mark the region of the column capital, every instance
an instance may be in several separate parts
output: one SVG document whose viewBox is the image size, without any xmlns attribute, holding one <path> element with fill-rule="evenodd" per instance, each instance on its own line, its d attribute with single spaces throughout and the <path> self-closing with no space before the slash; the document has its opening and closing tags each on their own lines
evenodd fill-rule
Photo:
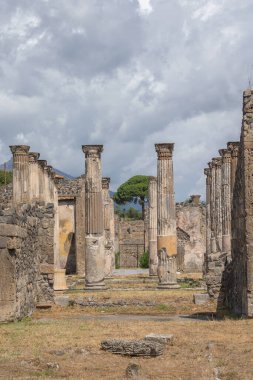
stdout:
<svg viewBox="0 0 253 380">
<path fill-rule="evenodd" d="M 230 151 L 233 158 L 238 157 L 239 152 L 240 142 L 228 142 L 227 145 L 228 150 Z"/>
<path fill-rule="evenodd" d="M 230 163 L 231 161 L 231 151 L 228 149 L 220 149 L 219 151 L 219 155 L 220 154 L 222 159 L 222 163 Z"/>
<path fill-rule="evenodd" d="M 85 154 L 85 157 L 88 158 L 88 157 L 101 158 L 101 154 L 103 151 L 103 145 L 82 145 L 82 149 Z"/>
<path fill-rule="evenodd" d="M 37 162 L 40 156 L 40 153 L 34 152 L 29 152 L 29 163 L 33 163 Z"/>
<path fill-rule="evenodd" d="M 47 165 L 47 161 L 45 160 L 39 160 L 37 161 L 38 163 L 41 167 L 43 170 Z"/>
<path fill-rule="evenodd" d="M 153 182 L 157 182 L 157 177 L 153 176 L 150 176 L 148 177 L 149 183 Z"/>
<path fill-rule="evenodd" d="M 218 167 L 220 167 L 222 163 L 222 158 L 220 157 L 214 157 L 216 158 L 212 158 L 212 160 L 213 166 Z"/>
<path fill-rule="evenodd" d="M 205 168 L 204 170 L 204 174 L 207 176 L 210 176 L 211 174 L 210 166 L 209 168 Z"/>
<path fill-rule="evenodd" d="M 30 147 L 31 146 L 23 145 L 13 145 L 9 146 L 9 147 L 13 155 L 16 154 L 28 154 Z"/>
<path fill-rule="evenodd" d="M 158 160 L 164 160 L 172 158 L 174 147 L 174 143 L 158 143 L 160 144 L 155 144 L 155 149 L 157 153 L 158 157 Z"/>
<path fill-rule="evenodd" d="M 103 177 L 102 180 L 102 189 L 107 189 L 107 190 L 109 189 L 110 179 L 109 177 Z"/>
</svg>

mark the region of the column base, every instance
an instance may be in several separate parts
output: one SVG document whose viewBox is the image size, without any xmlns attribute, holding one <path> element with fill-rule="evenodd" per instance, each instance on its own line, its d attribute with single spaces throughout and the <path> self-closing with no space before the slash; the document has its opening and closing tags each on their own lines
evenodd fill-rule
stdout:
<svg viewBox="0 0 253 380">
<path fill-rule="evenodd" d="M 179 289 L 180 287 L 181 286 L 176 283 L 159 283 L 157 287 L 157 289 L 163 290 L 170 289 Z"/>
<path fill-rule="evenodd" d="M 62 290 L 66 290 L 68 289 L 66 284 L 65 269 L 60 269 L 56 268 L 58 269 L 54 269 L 54 287 L 53 287 L 55 291 Z"/>
<path fill-rule="evenodd" d="M 108 289 L 108 287 L 106 287 L 105 283 L 95 283 L 93 284 L 85 284 L 84 290 L 87 291 L 103 291 Z"/>
</svg>

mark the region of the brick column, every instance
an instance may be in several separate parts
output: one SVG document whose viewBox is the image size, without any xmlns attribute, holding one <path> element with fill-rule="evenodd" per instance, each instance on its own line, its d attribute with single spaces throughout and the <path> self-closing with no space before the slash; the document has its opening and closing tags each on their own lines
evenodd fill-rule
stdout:
<svg viewBox="0 0 253 380">
<path fill-rule="evenodd" d="M 231 257 L 231 152 L 227 149 L 220 149 L 219 152 L 222 159 L 221 175 L 222 195 L 221 193 L 222 201 L 222 252 L 226 254 L 229 261 Z"/>
<path fill-rule="evenodd" d="M 104 229 L 103 210 L 102 187 L 101 162 L 101 154 L 103 150 L 103 145 L 84 145 L 82 148 L 85 155 L 85 166 L 86 170 L 85 185 L 85 229 L 86 237 L 85 276 L 85 284 L 87 290 L 100 289 L 105 289 L 104 277 L 105 265 L 104 242 Z"/>
<path fill-rule="evenodd" d="M 25 145 L 11 145 L 10 149 L 13 155 L 13 203 L 15 204 L 22 203 L 26 203 L 30 201 L 29 186 L 29 151 L 30 147 Z"/>
<path fill-rule="evenodd" d="M 111 220 L 112 216 L 111 207 L 111 199 L 109 194 L 109 190 L 110 178 L 106 177 L 105 177 L 103 178 L 102 179 L 102 189 L 104 208 L 104 235 L 105 257 L 105 277 L 110 277 L 112 274 L 113 250 L 113 242 L 111 234 Z"/>
<path fill-rule="evenodd" d="M 213 161 L 212 161 L 208 163 L 210 171 L 210 226 L 211 232 L 210 249 L 210 253 L 216 253 L 216 233 L 215 229 L 216 227 L 216 223 L 215 219 L 216 213 L 215 206 L 216 206 L 215 202 L 216 194 L 216 190 L 215 179 L 216 181 L 215 172 L 215 167 Z"/>
<path fill-rule="evenodd" d="M 158 257 L 157 252 L 157 177 L 149 177 L 148 197 L 149 201 L 148 210 L 148 224 L 149 222 L 148 231 L 149 253 L 149 276 L 157 276 Z"/>
<path fill-rule="evenodd" d="M 177 281 L 177 264 L 176 260 L 177 250 L 177 243 L 176 220 L 175 211 L 174 188 L 173 167 L 173 163 L 172 159 L 174 144 L 170 143 L 163 144 L 155 144 L 156 151 L 158 156 L 157 169 L 157 214 L 158 218 L 157 229 L 158 272 L 159 282 L 158 287 L 162 289 L 178 288 Z"/>
</svg>

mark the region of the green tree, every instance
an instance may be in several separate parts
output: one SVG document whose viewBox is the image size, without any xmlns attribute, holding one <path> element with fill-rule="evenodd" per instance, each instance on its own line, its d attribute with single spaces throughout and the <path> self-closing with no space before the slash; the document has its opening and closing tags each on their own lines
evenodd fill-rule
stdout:
<svg viewBox="0 0 253 380">
<path fill-rule="evenodd" d="M 145 200 L 147 199 L 148 193 L 148 187 L 149 177 L 147 176 L 142 175 L 138 175 L 132 177 L 127 181 L 119 186 L 119 187 L 114 195 L 114 201 L 118 204 L 124 204 L 128 202 L 132 202 L 137 203 L 141 206 L 142 210 L 142 219 L 144 219 L 144 212 Z"/>
<path fill-rule="evenodd" d="M 12 182 L 12 172 L 7 171 L 5 172 L 4 170 L 0 170 L 0 187 L 5 185 L 6 183 L 6 185 Z"/>
</svg>

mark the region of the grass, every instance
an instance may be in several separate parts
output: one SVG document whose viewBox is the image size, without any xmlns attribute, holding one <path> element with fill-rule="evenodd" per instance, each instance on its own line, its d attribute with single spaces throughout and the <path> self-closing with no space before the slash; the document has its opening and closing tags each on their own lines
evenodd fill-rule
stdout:
<svg viewBox="0 0 253 380">
<path fill-rule="evenodd" d="M 126 379 L 125 371 L 130 361 L 141 365 L 141 378 L 149 380 L 157 379 L 206 380 L 214 379 L 215 368 L 219 368 L 221 380 L 252 380 L 253 366 L 252 348 L 253 344 L 253 320 L 234 319 L 227 316 L 222 321 L 198 319 L 198 315 L 215 312 L 215 303 L 197 306 L 192 303 L 192 297 L 196 290 L 183 289 L 167 291 L 149 290 L 131 290 L 125 291 L 120 289 L 97 293 L 91 293 L 77 292 L 70 297 L 93 297 L 98 301 L 114 301 L 119 299 L 128 301 L 130 305 L 113 307 L 79 307 L 75 305 L 63 308 L 55 306 L 50 310 L 37 311 L 32 318 L 27 318 L 18 323 L 0 324 L 0 378 L 5 380 L 12 379 L 108 379 L 113 380 Z M 174 344 L 166 349 L 164 355 L 156 358 L 132 358 L 114 355 L 100 349 L 101 341 L 108 338 L 141 339 L 152 332 L 159 334 L 175 334 Z M 176 314 L 190 314 L 191 318 L 164 320 L 158 319 L 154 320 L 138 319 L 140 315 L 172 316 Z M 139 306 L 138 302 L 151 301 L 156 301 L 154 306 Z M 102 315 L 114 315 L 115 320 L 105 319 L 98 319 Z M 127 318 L 121 314 L 133 314 L 137 316 L 135 320 Z M 90 318 L 86 320 L 81 319 L 85 316 Z M 59 365 L 59 369 L 50 366 Z"/>
</svg>

